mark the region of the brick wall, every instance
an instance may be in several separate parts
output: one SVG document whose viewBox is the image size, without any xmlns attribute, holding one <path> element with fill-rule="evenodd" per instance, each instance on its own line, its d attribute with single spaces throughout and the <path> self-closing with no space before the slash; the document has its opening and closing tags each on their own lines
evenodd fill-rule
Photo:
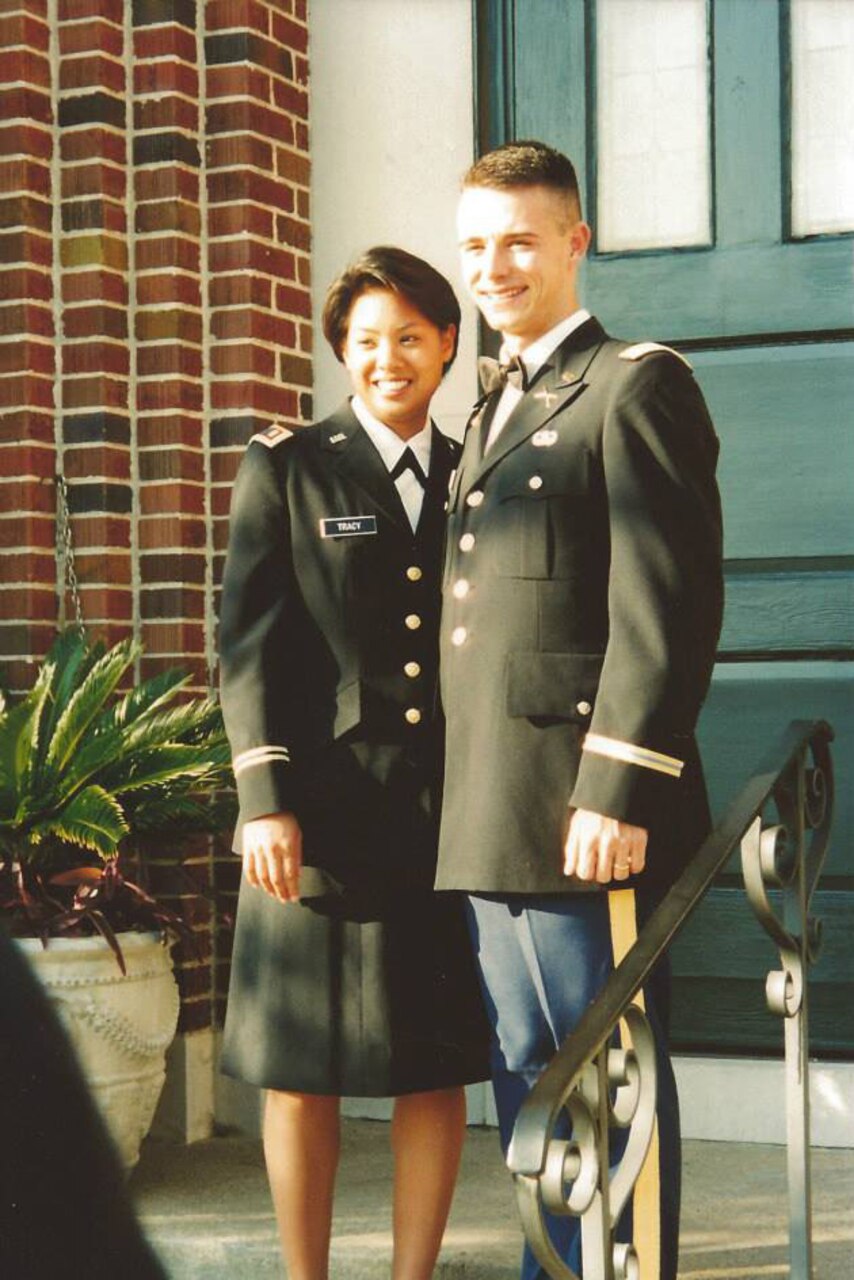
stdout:
<svg viewBox="0 0 854 1280">
<path fill-rule="evenodd" d="M 191 667 L 199 688 L 216 682 L 216 593 L 226 536 L 230 487 L 248 435 L 274 421 L 295 425 L 311 417 L 310 247 L 308 129 L 308 37 L 305 0 L 0 0 L 0 670 L 6 688 L 25 688 L 70 605 L 60 585 L 55 546 L 57 471 L 67 478 L 83 614 L 90 632 L 114 639 L 133 631 L 145 643 L 144 674 L 178 664 Z M 209 1024 L 211 1013 L 211 927 L 204 907 L 196 909 L 200 951 L 182 966 L 185 1030 Z M 202 847 L 193 860 L 193 874 L 203 883 L 211 881 L 212 856 Z M 237 863 L 222 861 L 220 879 L 233 876 Z"/>
</svg>

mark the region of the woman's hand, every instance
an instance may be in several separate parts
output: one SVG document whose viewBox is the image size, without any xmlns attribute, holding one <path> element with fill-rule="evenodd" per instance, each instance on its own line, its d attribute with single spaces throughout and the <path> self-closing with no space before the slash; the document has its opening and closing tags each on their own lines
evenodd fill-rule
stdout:
<svg viewBox="0 0 854 1280">
<path fill-rule="evenodd" d="M 247 822 L 243 827 L 242 846 L 243 868 L 248 884 L 262 889 L 282 903 L 299 901 L 299 881 L 302 862 L 302 832 L 296 817 L 291 811 L 269 815 Z"/>
</svg>

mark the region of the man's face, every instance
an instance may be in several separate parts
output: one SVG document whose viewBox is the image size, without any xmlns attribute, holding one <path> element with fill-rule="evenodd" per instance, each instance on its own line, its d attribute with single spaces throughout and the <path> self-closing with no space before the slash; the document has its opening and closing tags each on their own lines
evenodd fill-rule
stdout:
<svg viewBox="0 0 854 1280">
<path fill-rule="evenodd" d="M 470 295 L 491 328 L 501 331 L 511 352 L 522 350 L 578 308 L 574 285 L 578 264 L 589 244 L 590 230 L 582 221 L 573 220 L 562 195 L 540 185 L 509 188 L 470 187 L 463 190 L 458 211 L 458 229 L 463 278 Z"/>
</svg>

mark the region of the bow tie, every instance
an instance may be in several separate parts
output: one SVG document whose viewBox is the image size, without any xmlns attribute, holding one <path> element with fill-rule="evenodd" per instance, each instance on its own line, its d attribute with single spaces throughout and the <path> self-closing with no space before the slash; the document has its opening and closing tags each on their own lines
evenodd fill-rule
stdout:
<svg viewBox="0 0 854 1280">
<path fill-rule="evenodd" d="M 394 481 L 401 476 L 405 471 L 410 470 L 423 488 L 426 490 L 427 478 L 411 448 L 407 446 L 389 474 Z"/>
<path fill-rule="evenodd" d="M 478 361 L 478 372 L 484 393 L 489 394 L 497 390 L 502 390 L 507 383 L 524 392 L 528 386 L 527 369 L 518 354 L 506 363 L 502 363 L 490 357 L 480 357 Z"/>
</svg>

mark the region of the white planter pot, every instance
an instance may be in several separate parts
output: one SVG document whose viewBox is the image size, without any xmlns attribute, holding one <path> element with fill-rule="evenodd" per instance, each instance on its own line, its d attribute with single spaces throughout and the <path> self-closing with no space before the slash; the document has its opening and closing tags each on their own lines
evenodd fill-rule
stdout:
<svg viewBox="0 0 854 1280">
<path fill-rule="evenodd" d="M 100 938 L 50 939 L 46 950 L 38 939 L 17 939 L 53 1001 L 75 1047 L 90 1086 L 128 1171 L 137 1163 L 141 1141 L 148 1132 L 165 1078 L 165 1054 L 175 1034 L 179 1009 L 179 995 L 168 950 L 154 934 L 123 933 L 118 935 L 127 970 L 123 976 L 111 948 Z"/>
</svg>

